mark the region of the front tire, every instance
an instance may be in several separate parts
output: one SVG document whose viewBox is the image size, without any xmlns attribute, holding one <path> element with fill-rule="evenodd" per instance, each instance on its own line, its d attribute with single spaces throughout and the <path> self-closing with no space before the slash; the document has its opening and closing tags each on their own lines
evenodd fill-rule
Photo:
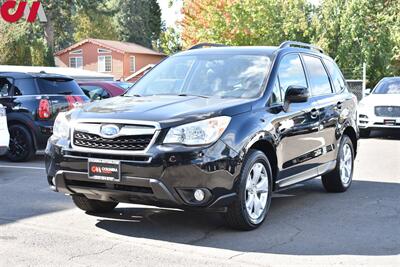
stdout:
<svg viewBox="0 0 400 267">
<path fill-rule="evenodd" d="M 337 159 L 336 167 L 333 171 L 322 176 L 322 182 L 324 187 L 327 192 L 334 192 L 334 193 L 347 191 L 350 187 L 352 183 L 353 174 L 354 168 L 354 154 L 355 156 L 353 145 L 351 139 L 347 135 L 343 135 L 339 148 Z"/>
<path fill-rule="evenodd" d="M 22 162 L 29 161 L 34 156 L 36 152 L 34 146 L 31 134 L 27 128 L 21 125 L 13 125 L 9 127 L 10 141 L 9 150 L 7 154 L 7 158 L 11 161 L 16 162 Z"/>
<path fill-rule="evenodd" d="M 244 162 L 238 183 L 237 190 L 237 200 L 229 207 L 225 217 L 227 224 L 234 229 L 243 230 L 252 230 L 258 228 L 264 221 L 270 207 L 272 191 L 272 173 L 270 164 L 268 159 L 263 152 L 256 150 L 250 150 Z"/>
<path fill-rule="evenodd" d="M 72 198 L 75 205 L 80 209 L 88 212 L 97 213 L 105 213 L 110 212 L 119 204 L 116 202 L 108 202 L 96 200 L 89 199 L 84 196 L 78 195 L 73 195 Z"/>
</svg>

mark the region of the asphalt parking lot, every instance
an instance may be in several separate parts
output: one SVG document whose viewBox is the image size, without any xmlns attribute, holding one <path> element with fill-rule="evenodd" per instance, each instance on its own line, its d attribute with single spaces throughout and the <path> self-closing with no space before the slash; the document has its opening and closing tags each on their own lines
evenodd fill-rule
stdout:
<svg viewBox="0 0 400 267">
<path fill-rule="evenodd" d="M 225 228 L 219 214 L 193 213 L 132 205 L 120 205 L 113 213 L 96 216 L 86 214 L 74 207 L 69 197 L 51 192 L 47 187 L 42 156 L 37 156 L 34 162 L 16 164 L 0 159 L 0 266 L 58 266 L 62 265 L 75 266 L 174 266 L 178 265 L 191 266 L 207 265 L 216 266 L 232 266 L 343 265 L 400 266 L 400 133 L 375 132 L 371 138 L 361 140 L 359 153 L 356 163 L 354 183 L 350 191 L 342 194 L 329 194 L 324 192 L 319 179 L 308 182 L 274 196 L 270 213 L 265 224 L 253 232 L 238 232 Z"/>
</svg>

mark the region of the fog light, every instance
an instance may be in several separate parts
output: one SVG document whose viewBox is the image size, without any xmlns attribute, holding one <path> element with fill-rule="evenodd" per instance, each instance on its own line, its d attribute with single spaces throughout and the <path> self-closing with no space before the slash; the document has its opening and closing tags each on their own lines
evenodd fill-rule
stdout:
<svg viewBox="0 0 400 267">
<path fill-rule="evenodd" d="M 195 199 L 200 202 L 204 200 L 205 198 L 205 194 L 203 190 L 199 189 L 197 189 L 196 191 L 195 189 L 194 195 Z"/>
</svg>

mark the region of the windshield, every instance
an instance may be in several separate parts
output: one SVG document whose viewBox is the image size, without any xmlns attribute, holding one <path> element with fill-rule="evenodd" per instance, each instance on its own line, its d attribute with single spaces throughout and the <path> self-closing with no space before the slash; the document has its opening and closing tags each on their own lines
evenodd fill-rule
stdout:
<svg viewBox="0 0 400 267">
<path fill-rule="evenodd" d="M 374 88 L 373 94 L 400 94 L 400 78 L 398 79 L 396 79 L 384 80 L 379 83 L 378 84 L 375 89 Z"/>
<path fill-rule="evenodd" d="M 208 97 L 212 96 L 232 98 L 253 98 L 259 96 L 271 64 L 270 58 L 266 56 L 254 55 L 197 55 L 193 56 L 175 56 L 167 59 L 157 66 L 140 80 L 128 91 L 127 96 L 170 95 L 192 95 Z"/>
<path fill-rule="evenodd" d="M 70 79 L 56 78 L 38 78 L 37 81 L 39 89 L 41 94 L 52 94 L 73 95 L 83 95 L 83 92 L 79 86 L 76 82 L 76 81 Z"/>
</svg>

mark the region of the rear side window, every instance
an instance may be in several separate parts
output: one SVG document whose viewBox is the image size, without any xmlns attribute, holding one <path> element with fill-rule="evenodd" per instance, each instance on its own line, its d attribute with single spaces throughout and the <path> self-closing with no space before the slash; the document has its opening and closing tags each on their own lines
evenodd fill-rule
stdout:
<svg viewBox="0 0 400 267">
<path fill-rule="evenodd" d="M 80 86 L 85 94 L 86 95 L 91 99 L 102 99 L 109 98 L 110 96 L 107 91 L 102 88 L 98 86 L 90 85 L 82 85 Z"/>
<path fill-rule="evenodd" d="M 284 97 L 286 92 L 286 91 L 289 86 L 298 86 L 307 87 L 307 83 L 303 67 L 300 58 L 298 54 L 291 54 L 284 56 L 280 63 L 278 71 L 278 75 L 280 83 L 280 88 Z"/>
<path fill-rule="evenodd" d="M 4 77 L 0 77 L 0 97 L 6 97 L 11 95 L 11 92 L 13 83 L 13 79 L 11 78 Z"/>
<path fill-rule="evenodd" d="M 16 79 L 14 83 L 14 96 L 20 96 L 33 95 L 37 95 L 38 93 L 33 79 L 31 78 L 29 79 Z"/>
<path fill-rule="evenodd" d="M 317 96 L 321 95 L 330 94 L 332 93 L 332 90 L 328 75 L 327 74 L 325 70 L 324 66 L 322 62 L 319 58 L 311 56 L 304 55 L 303 57 L 308 74 L 310 82 L 311 88 L 311 92 L 313 96 Z"/>
<path fill-rule="evenodd" d="M 41 94 L 48 94 L 75 95 L 83 95 L 82 89 L 79 86 L 76 82 L 76 81 L 70 79 L 50 78 L 37 78 L 38 87 Z"/>
<path fill-rule="evenodd" d="M 347 88 L 346 83 L 344 79 L 342 74 L 337 66 L 333 61 L 327 60 L 324 59 L 325 64 L 332 79 L 332 81 L 334 88 L 336 92 L 341 92 L 345 90 Z"/>
</svg>

